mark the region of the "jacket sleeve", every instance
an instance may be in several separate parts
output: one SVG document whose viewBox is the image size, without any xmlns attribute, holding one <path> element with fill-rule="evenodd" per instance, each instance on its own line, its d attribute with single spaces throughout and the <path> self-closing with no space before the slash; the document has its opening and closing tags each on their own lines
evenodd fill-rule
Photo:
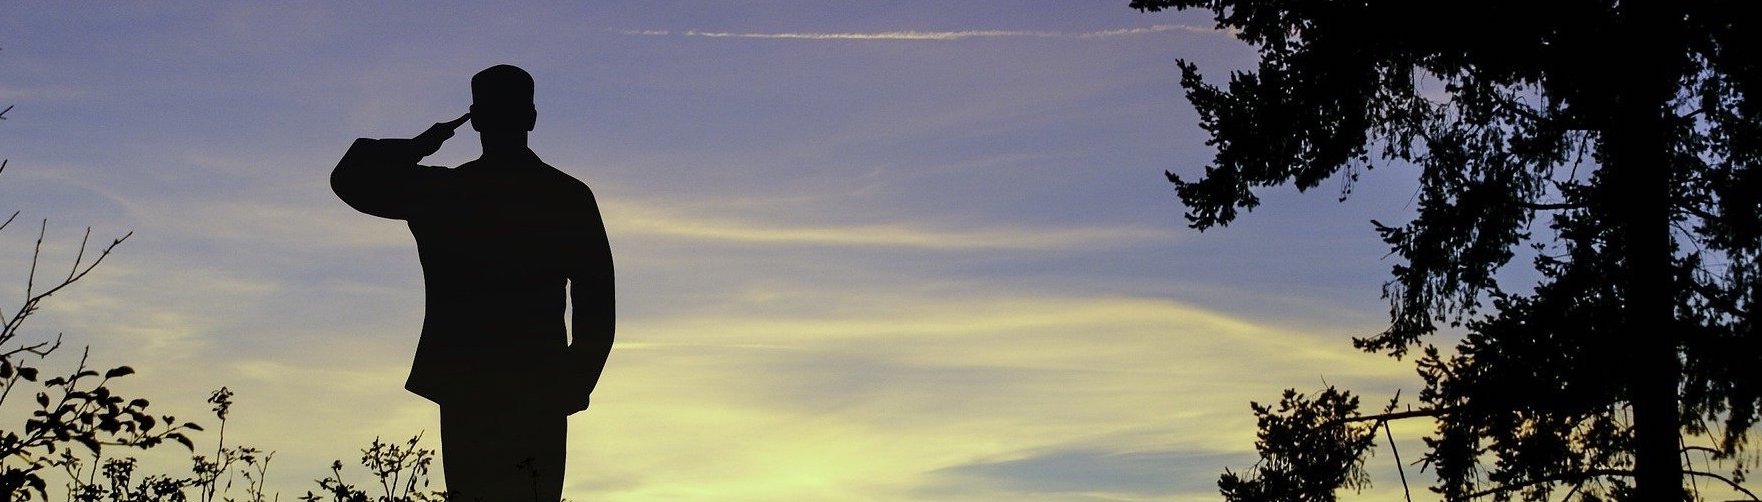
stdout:
<svg viewBox="0 0 1762 502">
<path fill-rule="evenodd" d="M 590 394 L 596 386 L 607 360 L 614 340 L 615 324 L 615 291 L 613 262 L 603 222 L 592 195 L 589 191 L 575 227 L 567 269 L 573 316 L 571 322 L 574 333 L 568 352 L 574 390 L 584 396 Z"/>
<path fill-rule="evenodd" d="M 364 213 L 389 219 L 406 219 L 421 212 L 435 200 L 447 169 L 416 165 L 422 155 L 415 150 L 408 139 L 376 139 L 360 138 L 355 141 L 332 172 L 330 180 L 334 192 L 348 205 Z"/>
</svg>

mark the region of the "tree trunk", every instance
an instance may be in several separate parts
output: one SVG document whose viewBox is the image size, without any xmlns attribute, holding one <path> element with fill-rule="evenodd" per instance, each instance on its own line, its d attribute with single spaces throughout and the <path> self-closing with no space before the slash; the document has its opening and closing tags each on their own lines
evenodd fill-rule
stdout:
<svg viewBox="0 0 1762 502">
<path fill-rule="evenodd" d="M 1615 159 L 1622 186 L 1616 202 L 1627 207 L 1623 220 L 1623 259 L 1627 268 L 1628 334 L 1624 337 L 1628 355 L 1629 382 L 1635 437 L 1636 482 L 1638 501 L 1683 501 L 1680 447 L 1679 380 L 1681 371 L 1676 338 L 1669 221 L 1669 171 L 1664 147 L 1647 136 L 1664 136 L 1659 120 L 1653 120 L 1649 131 L 1634 131 L 1638 137 L 1610 137 L 1626 145 L 1614 148 L 1627 154 Z"/>
<path fill-rule="evenodd" d="M 1618 230 L 1617 251 L 1623 263 L 1627 313 L 1626 333 L 1616 342 L 1625 345 L 1634 434 L 1637 501 L 1682 501 L 1685 497 L 1680 450 L 1679 378 L 1681 374 L 1674 303 L 1676 286 L 1672 276 L 1671 191 L 1672 180 L 1670 102 L 1675 95 L 1682 55 L 1676 52 L 1681 15 L 1672 16 L 1666 1 L 1624 2 L 1622 41 L 1614 46 L 1612 80 L 1617 88 L 1604 141 L 1605 167 L 1611 176 L 1610 207 Z"/>
</svg>

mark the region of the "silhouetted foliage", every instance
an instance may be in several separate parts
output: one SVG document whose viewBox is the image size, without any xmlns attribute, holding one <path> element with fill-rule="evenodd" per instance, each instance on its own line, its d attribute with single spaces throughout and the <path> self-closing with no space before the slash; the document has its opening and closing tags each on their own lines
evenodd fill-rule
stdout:
<svg viewBox="0 0 1762 502">
<path fill-rule="evenodd" d="M 1219 482 L 1220 490 L 1231 500 L 1282 500 L 1288 494 L 1316 494 L 1311 500 L 1334 500 L 1334 490 L 1339 487 L 1357 488 L 1369 482 L 1363 467 L 1362 452 L 1372 446 L 1374 431 L 1334 426 L 1357 411 L 1358 398 L 1331 388 L 1318 394 L 1313 400 L 1293 391 L 1286 391 L 1276 409 L 1258 404 L 1251 405 L 1260 425 L 1255 446 L 1262 459 L 1251 475 L 1245 477 L 1226 470 Z"/>
<path fill-rule="evenodd" d="M 83 353 L 76 367 L 64 375 L 45 378 L 37 365 L 62 347 L 59 334 L 52 340 L 22 336 L 27 321 L 54 295 L 84 278 L 129 236 L 117 238 L 86 263 L 90 228 L 65 275 L 41 275 L 42 244 L 48 225 L 44 219 L 33 249 L 21 302 L 10 313 L 0 309 L 0 403 L 0 408 L 27 398 L 35 408 L 20 427 L 0 426 L 0 501 L 47 499 L 44 471 L 73 468 L 79 457 L 74 453 L 78 448 L 98 459 L 106 446 L 146 449 L 171 441 L 189 447 L 193 444 L 185 432 L 201 429 L 194 423 L 178 423 L 172 416 L 155 416 L 148 412 L 149 400 L 117 395 L 109 385 L 112 380 L 135 373 L 128 365 L 102 371 L 87 367 L 87 356 Z M 108 470 L 126 476 L 132 465 L 105 465 Z M 0 231 L 7 228 L 17 219 L 18 211 L 0 223 Z M 0 160 L 0 174 L 9 162 Z"/>
<path fill-rule="evenodd" d="M 148 474 L 135 481 L 138 463 L 134 457 L 107 458 L 95 453 L 88 460 L 64 451 L 60 464 L 66 471 L 71 481 L 67 486 L 67 497 L 69 501 L 110 502 L 187 501 L 213 502 L 218 497 L 231 491 L 236 478 L 243 477 L 245 498 L 220 497 L 225 501 L 263 502 L 276 499 L 263 491 L 269 462 L 275 453 L 244 446 L 226 447 L 224 431 L 231 402 L 232 392 L 224 387 L 213 392 L 208 401 L 221 425 L 214 458 L 198 455 L 191 456 L 193 476 L 181 477 L 166 474 Z"/>
<path fill-rule="evenodd" d="M 114 455 L 118 446 L 127 451 L 147 450 L 172 441 L 194 451 L 193 432 L 205 430 L 199 424 L 148 414 L 149 400 L 119 395 L 109 384 L 136 371 L 127 365 L 100 371 L 88 367 L 87 351 L 66 375 L 48 376 L 39 365 L 62 347 L 62 337 L 24 337 L 26 323 L 53 297 L 84 278 L 133 233 L 115 239 L 88 260 L 89 227 L 65 275 L 45 275 L 40 268 L 48 222 L 44 219 L 33 247 L 21 304 L 9 313 L 0 305 L 0 409 L 29 395 L 35 408 L 19 429 L 0 423 L 0 502 L 50 499 L 48 473 L 58 470 L 66 475 L 64 497 L 71 502 L 174 502 L 193 501 L 262 502 L 279 500 L 279 494 L 266 492 L 267 468 L 276 453 L 249 446 L 229 446 L 225 432 L 235 394 L 225 386 L 211 393 L 207 401 L 219 425 L 213 455 L 192 455 L 190 476 L 142 472 L 136 457 Z M 444 491 L 426 491 L 435 451 L 418 447 L 421 433 L 400 444 L 375 440 L 362 451 L 361 463 L 381 489 L 377 497 L 342 481 L 343 463 L 333 462 L 329 476 L 316 481 L 323 495 L 308 492 L 299 500 L 349 502 L 443 502 L 457 498 Z M 0 232 L 13 225 L 21 212 L 14 212 L 0 223 Z M 509 470 L 533 471 L 532 465 L 508 465 Z M 242 488 L 244 498 L 230 496 L 236 484 Z M 10 160 L 0 160 L 0 173 L 5 173 Z M 13 109 L 0 109 L 0 121 Z"/>
<path fill-rule="evenodd" d="M 402 444 L 383 442 L 378 438 L 374 439 L 368 448 L 362 450 L 361 465 L 367 468 L 380 485 L 380 496 L 370 496 L 365 491 L 343 481 L 341 459 L 333 462 L 330 475 L 317 481 L 321 493 L 307 492 L 300 500 L 310 502 L 436 502 L 453 499 L 448 493 L 441 491 L 419 491 L 428 486 L 434 450 L 418 447 L 421 435 L 417 434 Z"/>
<path fill-rule="evenodd" d="M 1182 84 L 1217 152 L 1197 181 L 1168 173 L 1195 229 L 1224 225 L 1259 204 L 1254 189 L 1291 184 L 1302 191 L 1339 178 L 1346 196 L 1357 176 L 1384 161 L 1419 167 L 1418 215 L 1405 225 L 1372 224 L 1400 260 L 1383 292 L 1392 305 L 1387 331 L 1353 341 L 1358 348 L 1401 358 L 1417 350 L 1416 366 L 1424 382 L 1419 409 L 1361 416 L 1349 399 L 1290 401 L 1271 416 L 1260 406 L 1263 444 L 1262 468 L 1248 478 L 1226 473 L 1219 485 L 1234 500 L 1325 500 L 1354 481 L 1330 473 L 1347 472 L 1372 443 L 1355 441 L 1387 420 L 1429 416 L 1438 424 L 1420 461 L 1440 476 L 1434 490 L 1451 500 L 1480 497 L 1682 500 L 1687 475 L 1745 493 L 1743 451 L 1762 405 L 1762 338 L 1752 314 L 1762 296 L 1762 112 L 1762 37 L 1762 22 L 1743 2 L 1578 0 L 1555 2 L 1468 2 L 1237 0 L 1134 0 L 1132 7 L 1147 11 L 1196 8 L 1213 12 L 1218 26 L 1259 49 L 1260 62 L 1252 71 L 1235 72 L 1223 86 L 1206 82 L 1195 65 L 1181 61 Z M 1361 432 L 1269 434 L 1266 429 L 1308 416 L 1354 417 L 1315 425 Z M 1502 285 L 1498 273 L 1526 248 L 1540 282 Z M 1691 451 L 1734 466 L 1725 475 L 1684 465 Z M 1272 460 L 1290 449 L 1338 464 L 1330 468 Z M 1452 351 L 1427 341 L 1442 328 L 1461 335 Z M 1289 482 L 1291 476 L 1322 476 L 1309 483 Z M 1336 457 L 1339 448 L 1354 449 L 1359 456 Z"/>
</svg>

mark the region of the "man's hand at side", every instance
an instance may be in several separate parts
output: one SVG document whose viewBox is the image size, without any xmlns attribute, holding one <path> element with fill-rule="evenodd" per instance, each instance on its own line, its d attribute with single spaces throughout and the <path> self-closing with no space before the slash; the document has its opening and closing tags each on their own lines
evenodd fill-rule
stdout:
<svg viewBox="0 0 1762 502">
<path fill-rule="evenodd" d="M 586 410 L 590 404 L 590 394 L 585 392 L 569 393 L 564 396 L 563 410 L 566 415 Z"/>
<path fill-rule="evenodd" d="M 586 410 L 590 405 L 593 384 L 585 379 L 578 368 L 566 367 L 554 382 L 552 401 L 565 415 L 569 415 Z"/>
</svg>

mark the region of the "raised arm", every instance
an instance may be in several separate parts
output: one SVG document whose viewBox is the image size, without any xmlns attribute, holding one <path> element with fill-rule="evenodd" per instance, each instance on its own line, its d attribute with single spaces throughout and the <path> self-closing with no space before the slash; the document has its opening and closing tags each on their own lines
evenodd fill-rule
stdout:
<svg viewBox="0 0 1762 502">
<path fill-rule="evenodd" d="M 572 400 L 568 412 L 579 411 L 588 407 L 590 395 L 596 386 L 607 360 L 614 340 L 615 324 L 615 287 L 613 262 L 604 226 L 595 201 L 589 191 L 573 240 L 568 279 L 573 313 L 572 323 L 573 335 L 569 353 Z"/>
<path fill-rule="evenodd" d="M 444 169 L 417 165 L 421 159 L 437 151 L 443 142 L 452 136 L 455 129 L 469 118 L 468 114 L 453 121 L 438 123 L 413 139 L 376 139 L 362 138 L 355 140 L 331 174 L 331 185 L 334 191 L 345 203 L 364 213 L 385 218 L 406 219 L 421 208 L 435 193 Z"/>
</svg>

